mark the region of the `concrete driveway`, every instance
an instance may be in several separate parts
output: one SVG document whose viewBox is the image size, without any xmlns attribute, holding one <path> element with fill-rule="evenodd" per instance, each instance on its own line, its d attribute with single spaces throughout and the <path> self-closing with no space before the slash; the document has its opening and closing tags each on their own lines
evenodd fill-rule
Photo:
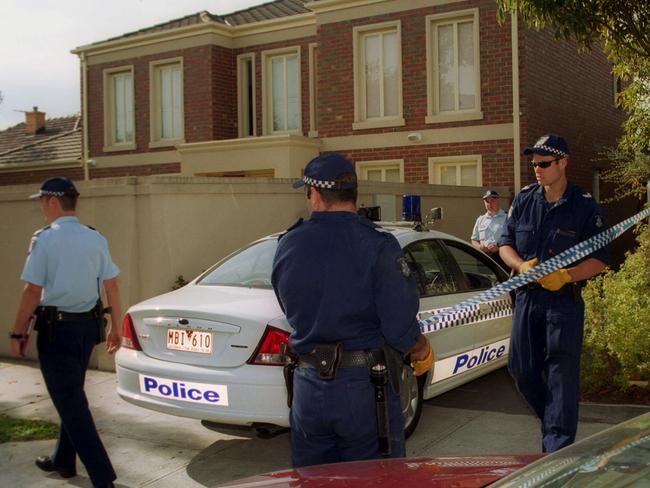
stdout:
<svg viewBox="0 0 650 488">
<path fill-rule="evenodd" d="M 86 382 L 86 390 L 97 425 L 118 474 L 117 487 L 194 487 L 207 486 L 267 471 L 290 468 L 290 436 L 285 432 L 271 439 L 260 439 L 251 432 L 233 431 L 214 432 L 203 427 L 198 421 L 174 417 L 142 409 L 122 401 L 115 392 L 115 374 L 90 370 Z M 425 402 L 421 422 L 415 434 L 407 443 L 407 455 L 412 456 L 428 456 L 458 454 L 508 453 L 540 453 L 540 439 L 538 423 L 514 389 L 506 371 L 502 369 L 449 393 Z M 57 422 L 57 415 L 45 390 L 40 373 L 35 363 L 2 360 L 0 364 L 0 412 L 18 417 L 44 419 Z M 42 487 L 61 486 L 91 487 L 90 482 L 82 465 L 78 463 L 78 477 L 64 481 L 56 475 L 43 473 L 35 467 L 34 460 L 38 455 L 51 454 L 55 440 L 33 442 L 0 444 L 0 486 Z M 582 438 L 628 418 L 650 411 L 649 407 L 582 404 L 578 437 Z"/>
</svg>

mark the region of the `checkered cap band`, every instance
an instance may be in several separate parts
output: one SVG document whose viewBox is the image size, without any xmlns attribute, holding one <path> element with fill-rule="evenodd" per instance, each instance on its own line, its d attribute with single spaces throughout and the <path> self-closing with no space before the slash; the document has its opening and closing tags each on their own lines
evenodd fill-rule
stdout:
<svg viewBox="0 0 650 488">
<path fill-rule="evenodd" d="M 329 181 L 317 180 L 309 177 L 303 176 L 303 182 L 307 185 L 320 188 L 331 189 L 335 189 L 337 185 L 337 181 Z"/>
<path fill-rule="evenodd" d="M 650 217 L 650 207 L 598 234 L 568 249 L 548 260 L 538 264 L 526 272 L 518 275 L 484 292 L 469 298 L 451 307 L 437 311 L 430 317 L 419 320 L 421 331 L 427 333 L 455 326 L 465 325 L 476 322 L 476 318 L 481 314 L 481 304 L 500 299 L 503 295 L 532 282 L 588 256 L 613 241 L 631 227 L 643 219 Z"/>
<path fill-rule="evenodd" d="M 560 150 L 544 144 L 534 144 L 533 148 L 545 150 L 555 154 L 563 157 L 567 157 L 569 155 L 568 154 Z"/>
<path fill-rule="evenodd" d="M 40 190 L 40 195 L 43 196 L 51 196 L 62 197 L 67 193 L 63 192 L 49 191 L 44 190 Z"/>
</svg>

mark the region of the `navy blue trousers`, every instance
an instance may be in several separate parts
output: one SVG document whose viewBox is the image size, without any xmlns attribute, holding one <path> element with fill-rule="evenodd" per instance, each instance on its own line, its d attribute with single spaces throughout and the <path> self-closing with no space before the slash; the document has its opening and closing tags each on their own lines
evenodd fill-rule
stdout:
<svg viewBox="0 0 650 488">
<path fill-rule="evenodd" d="M 381 458 L 377 437 L 377 422 L 374 387 L 371 382 L 368 369 L 359 367 L 338 369 L 335 380 L 325 381 L 320 379 L 316 370 L 312 368 L 299 368 L 295 370 L 293 403 L 290 417 L 292 432 L 292 463 L 294 467 Z M 391 438 L 391 457 L 405 457 L 404 424 L 400 398 L 387 384 Z"/>
<path fill-rule="evenodd" d="M 98 337 L 98 328 L 95 320 L 57 323 L 54 341 L 50 341 L 47 332 L 38 332 L 37 345 L 41 370 L 49 393 L 61 420 L 59 438 L 52 459 L 56 466 L 68 470 L 75 470 L 77 454 L 85 467 L 94 486 L 103 485 L 117 479 L 114 470 L 96 429 L 84 390 L 85 375 L 90 357 Z"/>
<path fill-rule="evenodd" d="M 518 389 L 542 422 L 542 448 L 544 452 L 553 452 L 574 442 L 578 423 L 580 357 L 583 337 L 584 307 L 582 300 L 576 301 L 571 294 L 552 293 L 540 288 L 517 290 L 510 347 L 508 368 Z"/>
</svg>

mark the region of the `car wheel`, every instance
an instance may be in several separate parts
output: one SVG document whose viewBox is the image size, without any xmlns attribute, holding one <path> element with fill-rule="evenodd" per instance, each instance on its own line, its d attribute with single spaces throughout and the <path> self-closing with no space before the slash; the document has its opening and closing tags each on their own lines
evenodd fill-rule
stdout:
<svg viewBox="0 0 650 488">
<path fill-rule="evenodd" d="M 400 393 L 405 426 L 404 430 L 405 438 L 409 438 L 417 426 L 421 415 L 423 402 L 423 391 L 426 374 L 417 379 L 410 367 L 404 367 L 402 370 L 402 380 L 400 388 Z"/>
</svg>

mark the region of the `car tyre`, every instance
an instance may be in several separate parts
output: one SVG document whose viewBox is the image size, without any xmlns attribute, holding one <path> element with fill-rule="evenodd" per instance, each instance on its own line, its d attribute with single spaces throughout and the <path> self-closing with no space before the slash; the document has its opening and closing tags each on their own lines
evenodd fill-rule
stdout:
<svg viewBox="0 0 650 488">
<path fill-rule="evenodd" d="M 405 424 L 404 430 L 405 438 L 408 439 L 414 432 L 419 422 L 421 416 L 423 403 L 423 393 L 426 375 L 423 375 L 418 378 L 413 374 L 413 370 L 409 367 L 402 368 L 402 380 L 400 388 L 400 392 L 402 408 Z"/>
</svg>

